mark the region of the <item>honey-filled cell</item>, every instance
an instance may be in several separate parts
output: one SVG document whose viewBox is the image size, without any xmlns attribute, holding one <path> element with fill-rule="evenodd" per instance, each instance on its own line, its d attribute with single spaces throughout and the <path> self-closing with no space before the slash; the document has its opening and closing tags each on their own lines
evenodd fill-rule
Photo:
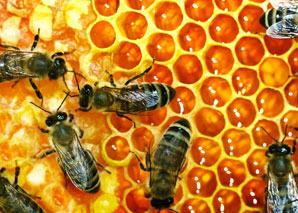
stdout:
<svg viewBox="0 0 298 213">
<path fill-rule="evenodd" d="M 227 114 L 230 122 L 233 126 L 237 126 L 239 128 L 244 127 L 248 127 L 254 120 L 256 116 L 256 111 L 254 106 L 252 102 L 249 100 L 241 98 L 236 98 L 230 103 L 227 109 Z"/>
<path fill-rule="evenodd" d="M 200 133 L 205 135 L 213 137 L 217 135 L 222 131 L 225 126 L 225 120 L 224 116 L 220 111 L 210 108 L 204 107 L 199 110 L 195 116 L 195 119 L 196 125 Z"/>
<path fill-rule="evenodd" d="M 166 61 L 170 59 L 174 56 L 175 50 L 175 43 L 171 35 L 163 33 L 156 33 L 152 35 L 151 35 L 148 40 L 149 40 L 147 44 L 147 50 L 151 57 L 154 58 L 158 61 Z"/>
<path fill-rule="evenodd" d="M 256 100 L 257 106 L 259 110 L 259 113 L 266 117 L 270 117 L 268 118 L 274 117 L 281 113 L 284 108 L 283 96 L 282 95 L 278 90 L 270 89 L 272 88 L 265 88 L 259 93 Z"/>
<path fill-rule="evenodd" d="M 209 167 L 216 163 L 219 158 L 221 153 L 221 149 L 219 144 L 213 140 L 207 138 L 203 138 L 199 137 L 201 138 L 196 138 L 192 143 L 191 147 L 190 152 L 194 161 L 199 165 Z"/>
<path fill-rule="evenodd" d="M 158 64 L 155 63 L 150 71 L 150 72 L 145 75 L 145 81 L 148 82 L 155 82 L 164 83 L 168 85 L 171 85 L 173 82 L 173 76 L 171 70 L 166 66 Z"/>
<path fill-rule="evenodd" d="M 242 2 L 242 0 L 215 0 L 215 2 L 218 8 L 226 12 L 231 12 L 236 10 L 241 6 Z"/>
<path fill-rule="evenodd" d="M 200 61 L 197 56 L 193 55 L 181 55 L 176 61 L 174 64 L 173 68 L 175 73 L 176 74 L 178 79 L 181 83 L 190 84 L 197 82 L 201 77 L 203 73 L 203 70 L 202 65 Z"/>
<path fill-rule="evenodd" d="M 163 122 L 166 117 L 167 113 L 167 108 L 165 107 L 161 107 L 163 108 L 146 113 L 143 114 L 145 115 L 140 115 L 139 117 L 141 122 L 144 124 L 153 126 L 157 126 Z"/>
<path fill-rule="evenodd" d="M 213 6 L 212 0 L 186 0 L 185 3 L 185 11 L 188 17 L 196 21 L 200 21 L 204 22 L 208 20 L 213 14 L 214 8 L 214 4 Z"/>
<path fill-rule="evenodd" d="M 234 88 L 238 95 L 240 95 L 249 96 L 253 94 L 258 90 L 259 86 L 259 82 L 257 72 L 254 70 L 246 68 L 239 68 L 233 73 L 232 78 L 232 83 Z"/>
<path fill-rule="evenodd" d="M 271 142 L 274 142 L 270 136 L 260 127 L 263 127 L 268 132 L 269 132 L 272 137 L 277 139 L 278 140 L 280 136 L 279 131 L 279 129 L 276 123 L 275 122 L 263 119 L 264 120 L 259 120 L 255 125 L 252 131 L 252 134 L 255 144 L 262 147 L 267 147 L 273 143 Z"/>
<path fill-rule="evenodd" d="M 281 55 L 285 53 L 291 48 L 292 44 L 292 39 L 281 39 L 273 38 L 269 36 L 265 36 L 264 38 L 265 44 L 269 52 L 273 55 Z"/>
<path fill-rule="evenodd" d="M 120 136 L 117 136 L 110 138 L 105 147 L 106 152 L 109 158 L 113 160 L 120 161 L 125 159 L 128 155 L 130 151 L 130 148 L 127 140 L 124 138 Z"/>
<path fill-rule="evenodd" d="M 239 62 L 245 65 L 253 66 L 258 64 L 264 56 L 265 52 L 264 48 L 261 42 L 258 38 L 252 37 L 242 37 L 237 43 L 235 47 L 235 52 Z"/>
<path fill-rule="evenodd" d="M 219 107 L 223 106 L 231 99 L 232 93 L 229 83 L 225 79 L 217 77 L 210 77 L 205 80 L 202 85 L 200 91 L 201 96 L 205 104 L 211 105 L 215 107 Z"/>
<path fill-rule="evenodd" d="M 127 167 L 128 174 L 131 179 L 136 183 L 145 183 L 145 182 L 147 178 L 150 173 L 141 169 L 138 161 L 136 157 L 134 155 L 130 162 L 128 166 Z M 144 160 L 144 158 L 140 156 L 140 160 L 145 163 Z"/>
<path fill-rule="evenodd" d="M 210 197 L 214 192 L 217 186 L 216 176 L 214 172 L 212 171 L 197 167 L 193 167 L 189 172 L 187 176 L 187 184 L 189 191 L 191 194 L 203 197 Z"/>
<path fill-rule="evenodd" d="M 240 212 L 241 205 L 241 201 L 239 195 L 235 192 L 230 190 L 224 189 L 220 189 L 213 197 L 213 203 L 212 201 L 214 211 L 217 213 L 227 212 L 232 213 L 236 213 Z"/>
<path fill-rule="evenodd" d="M 155 20 L 155 24 L 158 29 L 169 31 L 174 30 L 178 28 L 182 22 L 183 18 L 183 15 L 181 11 L 179 6 L 174 2 L 169 2 L 165 1 L 160 3 L 156 6 L 157 9 L 154 16 Z"/>
<path fill-rule="evenodd" d="M 243 200 L 247 206 L 257 208 L 263 208 L 265 204 L 265 199 L 264 197 L 266 184 L 264 181 L 260 180 L 252 179 L 254 180 L 251 180 L 244 185 L 242 189 L 242 196 Z"/>
<path fill-rule="evenodd" d="M 234 59 L 232 53 L 230 49 L 226 47 L 215 45 L 217 46 L 211 46 L 208 50 L 205 57 L 205 62 L 209 72 L 210 72 L 217 75 L 223 75 L 227 74 L 232 70 L 234 62 Z"/>
<path fill-rule="evenodd" d="M 100 21 L 93 26 L 90 32 L 90 37 L 95 46 L 99 48 L 106 48 L 110 46 L 114 43 L 116 37 L 116 33 L 112 25 L 108 22 L 104 21 Z"/>
<path fill-rule="evenodd" d="M 119 0 L 94 0 L 94 4 L 96 9 L 98 13 L 104 16 L 110 16 L 114 15 L 117 11 L 119 6 Z"/>
<path fill-rule="evenodd" d="M 124 117 L 121 117 L 116 114 L 117 113 L 112 113 L 110 120 L 113 126 L 120 132 L 126 132 L 132 127 L 133 123 L 133 122 Z"/>
<path fill-rule="evenodd" d="M 149 199 L 145 197 L 145 190 L 143 189 L 132 189 L 126 196 L 126 204 L 128 208 L 131 212 L 140 213 L 146 212 L 151 206 L 150 204 L 150 200 Z"/>
<path fill-rule="evenodd" d="M 293 127 L 298 127 L 298 111 L 290 110 L 284 114 L 280 120 L 280 123 L 282 132 L 285 132 L 286 125 Z M 298 131 L 293 129 L 294 128 L 288 128 L 287 131 L 287 135 L 294 138 L 297 137 L 298 137 Z"/>
<path fill-rule="evenodd" d="M 264 168 L 267 159 L 266 156 L 266 150 L 264 149 L 256 149 L 250 154 L 247 160 L 247 167 L 251 175 L 253 176 L 262 178 L 263 177 L 265 173 Z"/>
<path fill-rule="evenodd" d="M 287 100 L 289 104 L 293 106 L 298 107 L 298 78 L 294 79 L 292 79 L 286 86 L 284 90 L 284 93 Z"/>
<path fill-rule="evenodd" d="M 210 207 L 208 205 L 204 200 L 202 200 L 195 198 L 191 198 L 193 199 L 189 199 L 184 202 L 182 207 L 181 208 L 181 212 L 186 213 L 197 213 L 202 212 L 207 213 L 211 213 Z"/>
<path fill-rule="evenodd" d="M 196 103 L 196 99 L 192 91 L 186 87 L 177 87 L 176 89 L 175 87 L 176 94 L 173 100 L 171 101 L 170 106 L 172 110 L 176 113 L 181 114 L 185 114 L 190 113 L 193 109 Z"/>
<path fill-rule="evenodd" d="M 298 74 L 298 48 L 297 48 L 295 49 L 291 52 L 291 53 L 288 58 L 288 63 L 290 64 L 292 75 Z"/>
<path fill-rule="evenodd" d="M 223 186 L 230 187 L 237 187 L 245 180 L 246 176 L 246 171 L 245 166 L 241 161 L 237 160 L 228 159 L 224 159 L 218 164 L 217 171 L 218 176 L 220 181 Z"/>
<path fill-rule="evenodd" d="M 259 67 L 259 74 L 262 81 L 265 85 L 273 87 L 280 87 L 284 85 L 288 79 L 289 74 L 289 68 L 285 61 L 279 58 L 271 57 L 269 57 L 264 60 L 263 61 Z"/>
<path fill-rule="evenodd" d="M 150 5 L 154 3 L 155 0 L 127 0 L 128 3 L 131 8 L 137 10 L 143 10 L 147 9 Z"/>
<path fill-rule="evenodd" d="M 222 43 L 229 43 L 235 40 L 236 36 L 238 35 L 239 31 L 237 23 L 233 17 L 232 16 L 223 14 L 219 14 L 213 19 L 209 27 L 209 34 L 214 41 Z"/>
<path fill-rule="evenodd" d="M 242 29 L 246 32 L 251 33 L 258 33 L 265 32 L 265 28 L 261 25 L 259 21 L 264 12 L 262 8 L 254 5 L 248 5 L 244 7 L 243 8 L 239 14 L 238 19 Z"/>
<path fill-rule="evenodd" d="M 247 153 L 250 150 L 251 146 L 251 142 L 250 137 L 248 133 L 242 130 L 234 129 L 230 129 L 226 131 L 225 131 L 222 137 L 223 146 L 225 151 L 227 155 L 231 156 L 240 157 Z"/>
<path fill-rule="evenodd" d="M 152 132 L 148 129 L 144 127 L 140 127 L 140 128 L 135 129 L 133 133 L 132 132 L 131 140 L 134 147 L 138 150 L 142 152 L 148 151 L 151 145 L 152 146 L 154 142 L 154 136 Z"/>
<path fill-rule="evenodd" d="M 145 16 L 139 13 L 135 12 L 127 12 L 123 21 L 123 28 L 128 39 L 130 39 L 134 40 L 142 38 L 145 34 L 146 33 L 148 24 Z"/>
<path fill-rule="evenodd" d="M 114 55 L 114 60 L 117 64 L 120 67 L 126 69 L 131 69 L 135 67 L 140 63 L 142 56 L 141 50 L 139 46 L 134 43 L 124 41 L 120 43 Z"/>
<path fill-rule="evenodd" d="M 203 28 L 199 25 L 192 23 L 186 23 L 182 28 L 179 33 L 179 42 L 182 49 L 189 52 L 193 52 L 201 50 L 205 45 L 206 41 L 206 34 Z"/>
</svg>

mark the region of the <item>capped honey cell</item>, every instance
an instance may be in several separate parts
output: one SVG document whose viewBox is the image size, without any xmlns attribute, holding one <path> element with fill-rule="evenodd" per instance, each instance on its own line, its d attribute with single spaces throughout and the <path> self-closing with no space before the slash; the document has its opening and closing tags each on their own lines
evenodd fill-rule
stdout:
<svg viewBox="0 0 298 213">
<path fill-rule="evenodd" d="M 213 15 L 214 7 L 212 0 L 186 0 L 185 3 L 185 11 L 188 17 L 196 21 L 200 21 L 204 22 L 206 21 Z"/>
</svg>

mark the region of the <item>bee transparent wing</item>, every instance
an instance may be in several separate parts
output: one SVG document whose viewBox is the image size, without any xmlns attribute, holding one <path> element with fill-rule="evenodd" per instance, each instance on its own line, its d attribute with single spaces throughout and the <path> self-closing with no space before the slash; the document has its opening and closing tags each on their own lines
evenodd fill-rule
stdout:
<svg viewBox="0 0 298 213">
<path fill-rule="evenodd" d="M 278 9 L 280 7 L 286 7 L 288 8 L 293 7 L 297 7 L 298 3 L 297 0 L 270 0 L 271 5 L 276 9 Z"/>
<path fill-rule="evenodd" d="M 266 34 L 271 37 L 276 38 L 282 39 L 286 39 L 298 37 L 298 26 L 296 23 L 297 15 L 293 14 L 283 17 L 285 19 L 272 25 L 267 29 Z"/>
</svg>

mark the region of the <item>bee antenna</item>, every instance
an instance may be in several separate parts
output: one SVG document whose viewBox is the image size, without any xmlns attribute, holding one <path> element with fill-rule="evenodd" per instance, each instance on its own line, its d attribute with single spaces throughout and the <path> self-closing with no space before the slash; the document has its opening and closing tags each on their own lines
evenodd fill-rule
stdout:
<svg viewBox="0 0 298 213">
<path fill-rule="evenodd" d="M 80 91 L 80 89 L 78 81 L 77 76 L 78 75 L 85 79 L 86 79 L 84 76 L 76 72 L 75 72 L 74 68 L 72 71 L 66 71 L 69 72 L 73 72 L 74 74 L 75 79 L 79 93 Z"/>
<path fill-rule="evenodd" d="M 281 142 L 282 144 L 287 136 L 287 133 L 288 125 L 286 124 L 284 136 Z"/>
<path fill-rule="evenodd" d="M 175 213 L 179 213 L 179 212 L 172 209 L 168 209 L 171 211 Z"/>
<path fill-rule="evenodd" d="M 272 136 L 268 131 L 267 133 L 267 131 L 264 127 L 260 126 L 260 128 L 261 128 L 265 131 L 267 135 L 271 137 L 277 144 L 279 142 L 273 137 Z"/>
<path fill-rule="evenodd" d="M 56 111 L 57 113 L 65 101 L 68 96 L 69 96 L 70 92 L 67 92 L 66 95 L 62 101 L 60 105 L 57 109 Z"/>
<path fill-rule="evenodd" d="M 30 102 L 30 103 L 43 111 L 48 113 L 51 114 L 52 114 L 52 113 L 44 109 L 36 104 L 32 102 Z"/>
</svg>

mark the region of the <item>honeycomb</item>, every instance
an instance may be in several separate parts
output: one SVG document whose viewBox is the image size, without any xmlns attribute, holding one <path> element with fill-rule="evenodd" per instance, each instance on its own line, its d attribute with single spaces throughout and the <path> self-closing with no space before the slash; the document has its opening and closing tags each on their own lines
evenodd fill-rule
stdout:
<svg viewBox="0 0 298 213">
<path fill-rule="evenodd" d="M 101 171 L 101 190 L 95 194 L 89 194 L 76 189 L 70 182 L 66 188 L 63 174 L 57 163 L 55 154 L 39 160 L 32 158 L 36 153 L 50 148 L 47 136 L 39 131 L 37 127 L 44 127 L 47 114 L 32 106 L 29 102 L 39 103 L 28 81 L 23 79 L 12 89 L 13 82 L 1 83 L 0 88 L 0 167 L 7 167 L 5 175 L 13 182 L 15 159 L 21 167 L 19 185 L 32 195 L 42 197 L 35 200 L 48 212 L 157 212 L 150 207 L 150 200 L 144 197 L 149 174 L 140 169 L 137 160 L 130 151 L 137 153 L 143 161 L 147 148 L 158 142 L 169 125 L 180 118 L 187 118 L 192 125 L 192 142 L 185 165 L 179 176 L 173 209 L 182 213 L 207 212 L 261 212 L 265 206 L 264 191 L 267 183 L 263 180 L 266 148 L 273 142 L 259 127 L 263 126 L 277 140 L 284 135 L 285 125 L 298 126 L 298 79 L 288 76 L 298 74 L 298 39 L 277 40 L 264 35 L 265 30 L 257 21 L 270 5 L 266 0 L 189 0 L 181 1 L 128 0 L 124 1 L 114 0 L 0 0 L 0 42 L 29 50 L 35 35 L 40 28 L 40 40 L 36 50 L 52 53 L 59 51 L 76 51 L 65 56 L 69 69 L 73 68 L 87 78 L 79 78 L 80 84 L 99 82 L 100 86 L 109 84 L 105 69 L 114 75 L 116 84 L 121 87 L 127 79 L 140 73 L 151 64 L 153 58 L 157 59 L 152 69 L 141 81 L 166 83 L 174 87 L 177 93 L 170 105 L 148 114 L 130 117 L 136 122 L 136 129 L 128 119 L 118 117 L 115 113 L 74 112 L 78 107 L 77 98 L 69 98 L 61 109 L 75 114 L 74 123 L 84 131 L 83 146 L 90 150 L 98 162 L 106 166 L 111 174 Z M 44 108 L 54 112 L 65 95 L 63 80 L 51 81 L 46 79 L 35 82 L 44 96 Z M 73 74 L 67 73 L 66 80 L 68 87 L 76 93 L 77 89 Z M 298 136 L 298 132 L 290 128 L 286 142 L 292 146 L 292 138 Z M 293 159 L 298 165 L 298 154 Z M 162 209 L 162 213 L 171 211 Z"/>
</svg>

